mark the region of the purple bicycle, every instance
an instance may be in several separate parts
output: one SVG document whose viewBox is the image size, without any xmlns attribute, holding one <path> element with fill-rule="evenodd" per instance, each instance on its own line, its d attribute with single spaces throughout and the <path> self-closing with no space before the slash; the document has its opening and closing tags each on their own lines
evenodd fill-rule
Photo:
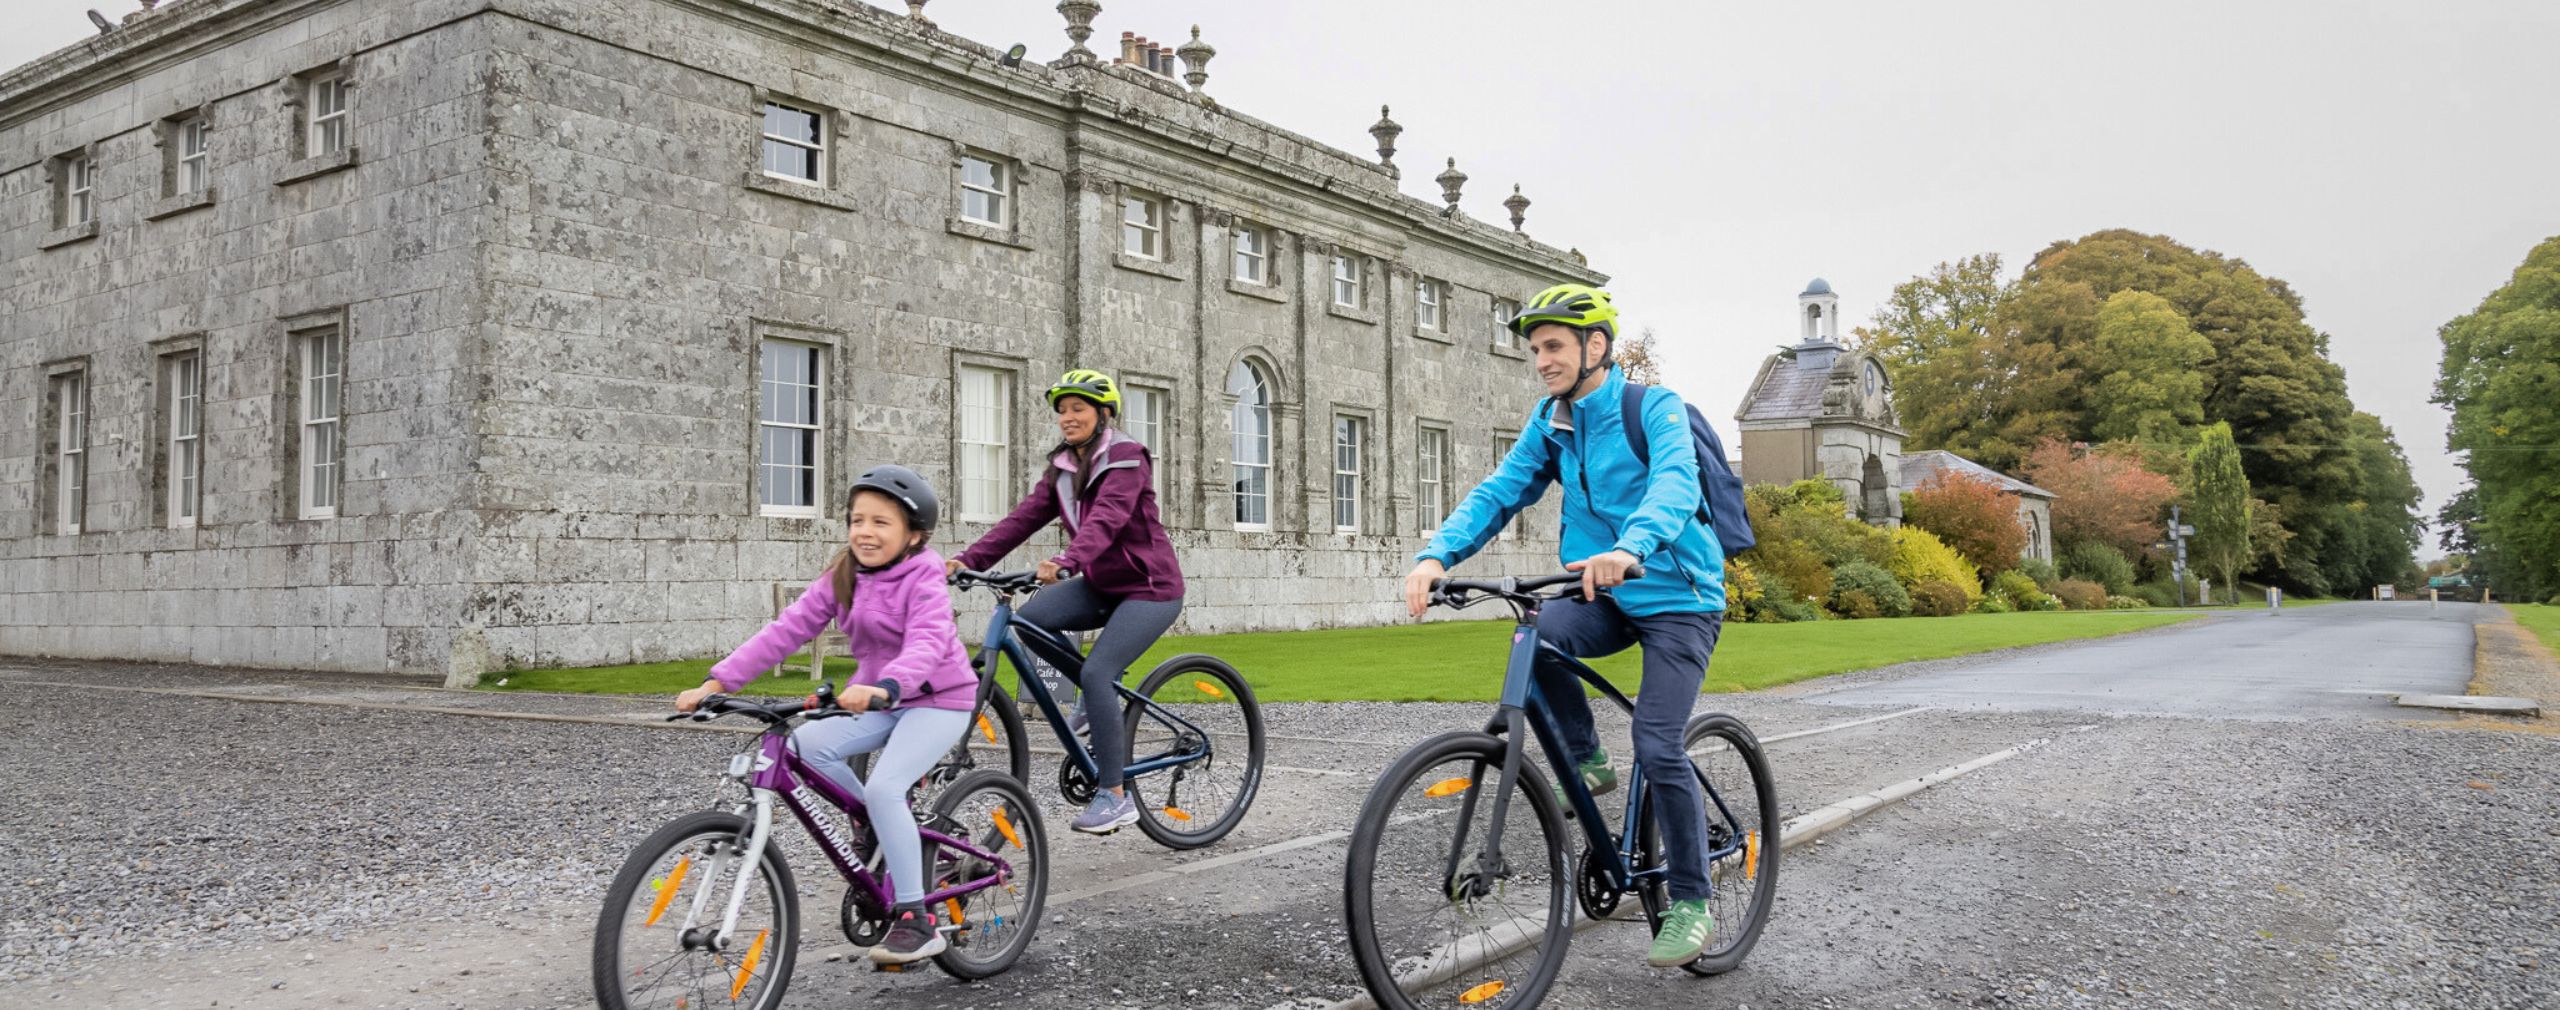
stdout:
<svg viewBox="0 0 2560 1010">
<path fill-rule="evenodd" d="M 789 731 L 802 721 L 855 715 L 838 707 L 830 683 L 806 699 L 762 701 L 713 694 L 689 718 L 699 721 L 737 714 L 766 724 L 752 746 L 731 758 L 722 779 L 745 788 L 744 798 L 680 818 L 654 832 L 631 853 L 611 884 L 594 936 L 593 969 L 598 1006 L 611 1010 L 689 1010 L 717 1006 L 770 1010 L 781 1004 L 800 945 L 797 884 L 772 833 L 777 803 L 797 818 L 847 883 L 841 918 L 847 937 L 858 946 L 873 946 L 885 935 L 892 894 L 873 845 L 863 802 L 817 774 L 789 743 Z M 1024 952 L 1039 921 L 1047 885 L 1045 831 L 1030 796 L 1017 781 L 997 771 L 977 771 L 948 785 L 917 815 L 930 882 L 925 900 L 939 911 L 949 946 L 932 960 L 950 975 L 972 980 L 1003 972 Z M 849 828 L 829 806 L 850 817 Z"/>
</svg>

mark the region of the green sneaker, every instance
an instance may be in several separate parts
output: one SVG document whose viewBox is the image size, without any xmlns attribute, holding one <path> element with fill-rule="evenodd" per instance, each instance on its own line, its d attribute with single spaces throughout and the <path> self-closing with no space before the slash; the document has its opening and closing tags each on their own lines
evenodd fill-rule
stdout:
<svg viewBox="0 0 2560 1010">
<path fill-rule="evenodd" d="M 1590 758 L 1577 765 L 1577 771 L 1587 790 L 1596 797 L 1614 791 L 1617 785 L 1617 778 L 1605 750 L 1596 751 Z M 1563 810 L 1568 820 L 1574 818 L 1575 812 L 1567 795 L 1559 784 L 1551 787 L 1558 804 Z"/>
<path fill-rule="evenodd" d="M 1702 953 L 1707 940 L 1714 930 L 1714 919 L 1703 900 L 1673 901 L 1647 954 L 1647 962 L 1650 966 L 1663 968 L 1678 967 L 1696 960 Z"/>
</svg>

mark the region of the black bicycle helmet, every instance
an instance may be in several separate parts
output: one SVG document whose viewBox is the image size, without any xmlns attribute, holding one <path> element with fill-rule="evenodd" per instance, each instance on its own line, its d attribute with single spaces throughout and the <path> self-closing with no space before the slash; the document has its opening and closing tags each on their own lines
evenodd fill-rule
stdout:
<svg viewBox="0 0 2560 1010">
<path fill-rule="evenodd" d="M 902 503 L 909 515 L 911 526 L 920 531 L 932 531 L 937 524 L 939 511 L 938 498 L 931 486 L 921 475 L 906 467 L 892 464 L 874 467 L 861 474 L 853 484 L 852 491 L 873 490 L 886 494 Z"/>
</svg>

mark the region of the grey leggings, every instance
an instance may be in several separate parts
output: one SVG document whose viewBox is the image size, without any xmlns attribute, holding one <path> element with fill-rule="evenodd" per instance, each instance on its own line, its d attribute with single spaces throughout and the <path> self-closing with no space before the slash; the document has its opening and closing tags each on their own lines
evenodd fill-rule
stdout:
<svg viewBox="0 0 2560 1010">
<path fill-rule="evenodd" d="M 793 732 L 790 740 L 803 759 L 820 774 L 862 800 L 890 876 L 897 903 L 920 904 L 926 892 L 920 837 L 906 792 L 959 742 L 970 724 L 970 711 L 934 708 L 910 708 L 809 722 Z M 879 750 L 867 783 L 853 775 L 847 763 L 852 756 Z"/>
<path fill-rule="evenodd" d="M 1019 608 L 1017 615 L 1037 626 L 1060 632 L 1100 629 L 1085 659 L 1080 678 L 1090 733 L 1090 747 L 1099 767 L 1098 786 L 1105 790 L 1122 786 L 1123 768 L 1119 756 L 1127 747 L 1120 704 L 1115 688 L 1133 662 L 1173 624 L 1182 609 L 1181 601 L 1145 601 L 1117 599 L 1092 589 L 1082 577 L 1059 582 L 1041 591 Z"/>
</svg>

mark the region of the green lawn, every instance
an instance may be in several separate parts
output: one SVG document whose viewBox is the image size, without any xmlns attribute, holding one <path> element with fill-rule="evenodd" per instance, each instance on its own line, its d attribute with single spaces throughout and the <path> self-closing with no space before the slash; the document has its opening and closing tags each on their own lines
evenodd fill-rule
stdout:
<svg viewBox="0 0 2560 1010">
<path fill-rule="evenodd" d="M 2560 653 L 2560 607 L 2543 604 L 2505 604 L 2521 625 L 2533 632 L 2548 648 Z"/>
<path fill-rule="evenodd" d="M 1207 652 L 1224 658 L 1244 673 L 1261 701 L 1490 701 L 1499 693 L 1508 635 L 1504 624 L 1473 621 L 1336 630 L 1169 637 L 1134 666 L 1142 671 L 1179 652 Z M 1946 618 L 1727 625 L 1707 678 L 1709 692 L 1753 690 L 1851 670 L 2035 644 L 2098 637 L 2196 619 L 2196 613 L 2135 610 L 1967 615 Z M 483 688 L 584 693 L 672 693 L 698 685 L 709 662 L 694 661 L 597 668 L 521 671 L 484 678 Z M 1641 663 L 1633 651 L 1594 664 L 1622 688 L 1633 688 Z M 790 696 L 808 690 L 805 674 L 757 680 L 749 691 Z M 830 674 L 850 672 L 830 663 Z"/>
</svg>

